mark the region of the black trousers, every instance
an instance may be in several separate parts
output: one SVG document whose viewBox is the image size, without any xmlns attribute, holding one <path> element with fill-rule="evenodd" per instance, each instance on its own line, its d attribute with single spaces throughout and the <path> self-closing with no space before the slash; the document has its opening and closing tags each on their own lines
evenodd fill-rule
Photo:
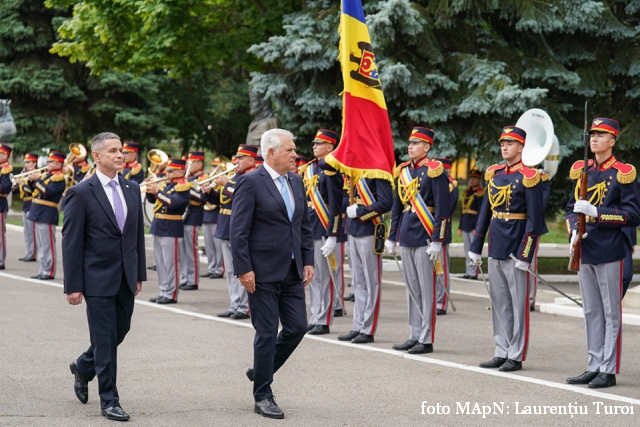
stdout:
<svg viewBox="0 0 640 427">
<path fill-rule="evenodd" d="M 288 272 L 284 280 L 279 282 L 256 283 L 255 293 L 248 293 L 252 324 L 256 332 L 254 342 L 254 387 L 253 391 L 255 402 L 260 401 L 272 396 L 271 385 L 273 381 L 273 375 L 286 361 L 298 345 L 306 333 L 307 325 L 307 318 L 304 287 L 293 259 Z M 278 327 L 279 319 L 282 324 L 282 330 L 278 334 Z"/>
<path fill-rule="evenodd" d="M 98 377 L 98 385 L 101 404 L 101 408 L 105 408 L 119 405 L 119 398 L 116 385 L 117 367 L 117 347 L 124 339 L 130 329 L 131 319 L 133 313 L 135 297 L 123 279 L 118 292 L 115 296 L 104 297 L 92 296 L 85 296 L 87 314 L 91 344 L 87 351 L 82 354 L 77 360 L 78 371 L 85 380 L 90 381 L 96 376 Z"/>
</svg>

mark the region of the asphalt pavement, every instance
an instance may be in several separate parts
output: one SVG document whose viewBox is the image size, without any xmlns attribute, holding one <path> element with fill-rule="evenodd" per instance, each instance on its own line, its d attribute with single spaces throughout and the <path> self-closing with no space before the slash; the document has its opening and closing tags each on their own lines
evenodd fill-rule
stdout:
<svg viewBox="0 0 640 427">
<path fill-rule="evenodd" d="M 640 351 L 640 329 L 635 322 L 640 313 L 625 309 L 622 363 L 617 386 L 599 391 L 565 384 L 566 377 L 583 373 L 587 360 L 583 319 L 561 312 L 572 307 L 542 285 L 538 293 L 537 311 L 531 313 L 530 346 L 522 371 L 507 373 L 479 368 L 478 363 L 492 358 L 494 349 L 488 296 L 482 282 L 453 278 L 451 296 L 458 310 L 436 318 L 434 354 L 413 356 L 391 350 L 391 345 L 408 339 L 406 296 L 399 272 L 385 262 L 378 332 L 373 344 L 361 346 L 337 341 L 337 335 L 350 331 L 353 304 L 347 301 L 348 316 L 335 319 L 329 335 L 305 338 L 286 365 L 275 376 L 273 388 L 276 399 L 285 414 L 285 420 L 270 420 L 253 413 L 252 385 L 244 374 L 252 362 L 253 329 L 249 320 L 240 321 L 217 318 L 229 306 L 226 279 L 202 279 L 199 291 L 180 292 L 177 305 L 163 306 L 146 301 L 158 293 L 156 275 L 153 271 L 138 297 L 130 333 L 119 348 L 118 386 L 122 406 L 132 417 L 130 423 L 141 426 L 183 426 L 326 425 L 373 426 L 434 424 L 447 426 L 580 425 L 638 426 L 640 406 L 640 366 L 635 360 Z M 61 257 L 55 281 L 41 281 L 28 278 L 37 272 L 37 264 L 20 262 L 24 245 L 20 228 L 9 226 L 7 232 L 7 269 L 0 271 L 0 331 L 0 426 L 93 426 L 114 424 L 100 415 L 96 381 L 89 383 L 89 404 L 83 405 L 75 398 L 68 364 L 87 348 L 89 340 L 84 304 L 76 308 L 68 305 L 62 291 Z M 566 293 L 578 294 L 576 282 L 556 282 Z M 560 313 L 548 314 L 553 307 L 562 309 Z"/>
</svg>

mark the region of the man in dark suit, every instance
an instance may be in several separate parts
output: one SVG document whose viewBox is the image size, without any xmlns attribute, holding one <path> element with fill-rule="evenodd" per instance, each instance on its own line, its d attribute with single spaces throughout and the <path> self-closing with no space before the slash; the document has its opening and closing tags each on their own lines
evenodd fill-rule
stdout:
<svg viewBox="0 0 640 427">
<path fill-rule="evenodd" d="M 247 370 L 247 375 L 254 384 L 253 391 L 255 402 L 254 411 L 268 418 L 284 418 L 284 414 L 275 403 L 270 386 L 273 380 L 273 374 L 283 365 L 302 339 L 307 329 L 305 297 L 304 287 L 310 282 L 314 274 L 313 244 L 304 188 L 301 178 L 290 171 L 296 160 L 295 144 L 291 132 L 280 129 L 271 129 L 263 134 L 261 141 L 261 151 L 266 161 L 257 171 L 244 175 L 239 179 L 234 194 L 234 206 L 231 218 L 231 245 L 235 272 L 248 293 L 252 324 L 256 331 L 254 342 L 254 366 Z M 278 320 L 282 323 L 282 331 L 278 334 Z"/>
<path fill-rule="evenodd" d="M 92 155 L 97 165 L 97 171 L 91 178 L 69 189 L 66 196 L 62 237 L 62 245 L 64 276 L 64 290 L 69 304 L 77 305 L 86 300 L 91 346 L 69 366 L 75 378 L 74 391 L 82 404 L 88 401 L 88 383 L 97 375 L 102 415 L 111 420 L 126 421 L 129 417 L 120 406 L 116 383 L 117 361 L 117 348 L 129 330 L 134 306 L 134 300 L 146 278 L 143 215 L 138 184 L 125 179 L 117 173 L 122 167 L 123 157 L 121 140 L 116 134 L 105 132 L 95 136 L 92 141 Z"/>
</svg>

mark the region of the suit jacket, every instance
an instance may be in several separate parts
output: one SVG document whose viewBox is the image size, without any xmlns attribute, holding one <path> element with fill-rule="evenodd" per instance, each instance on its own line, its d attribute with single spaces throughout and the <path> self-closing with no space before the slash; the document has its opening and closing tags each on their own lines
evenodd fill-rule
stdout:
<svg viewBox="0 0 640 427">
<path fill-rule="evenodd" d="M 138 281 L 146 281 L 146 267 L 143 214 L 138 184 L 117 175 L 126 203 L 128 210 L 123 233 L 119 228 L 111 205 L 97 175 L 94 174 L 91 178 L 72 187 L 67 191 L 62 233 L 62 252 L 64 272 L 64 293 L 82 292 L 89 296 L 113 296 L 117 294 L 121 281 L 125 280 L 132 292 L 136 293 Z"/>
<path fill-rule="evenodd" d="M 238 181 L 234 193 L 230 230 L 232 254 L 235 274 L 240 275 L 254 270 L 256 283 L 282 281 L 286 277 L 291 261 L 292 249 L 300 278 L 303 278 L 303 267 L 307 265 L 314 266 L 311 228 L 302 179 L 297 175 L 289 172 L 287 176 L 292 190 L 295 203 L 294 214 L 290 222 L 283 197 L 266 169 L 261 167 L 254 172 L 242 175 Z"/>
</svg>

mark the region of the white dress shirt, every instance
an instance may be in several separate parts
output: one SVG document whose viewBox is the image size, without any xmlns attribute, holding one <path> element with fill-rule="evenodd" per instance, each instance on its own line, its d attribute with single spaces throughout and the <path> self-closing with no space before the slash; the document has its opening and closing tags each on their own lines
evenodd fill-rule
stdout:
<svg viewBox="0 0 640 427">
<path fill-rule="evenodd" d="M 112 179 L 102 173 L 96 168 L 96 174 L 109 201 L 111 205 L 113 211 L 115 216 L 115 207 L 113 199 L 112 189 L 109 183 Z M 126 202 L 123 191 L 119 182 L 118 175 L 117 173 L 114 179 L 116 183 L 116 189 L 121 199 L 124 211 L 124 217 L 126 221 L 126 219 L 128 210 Z"/>
<path fill-rule="evenodd" d="M 268 165 L 265 161 L 262 165 L 269 174 L 273 180 L 276 187 L 282 195 L 282 187 L 279 179 L 281 175 Z M 295 213 L 295 203 L 292 189 L 291 184 L 289 181 L 289 176 L 284 174 L 286 184 L 288 188 L 288 194 L 292 209 Z"/>
</svg>

